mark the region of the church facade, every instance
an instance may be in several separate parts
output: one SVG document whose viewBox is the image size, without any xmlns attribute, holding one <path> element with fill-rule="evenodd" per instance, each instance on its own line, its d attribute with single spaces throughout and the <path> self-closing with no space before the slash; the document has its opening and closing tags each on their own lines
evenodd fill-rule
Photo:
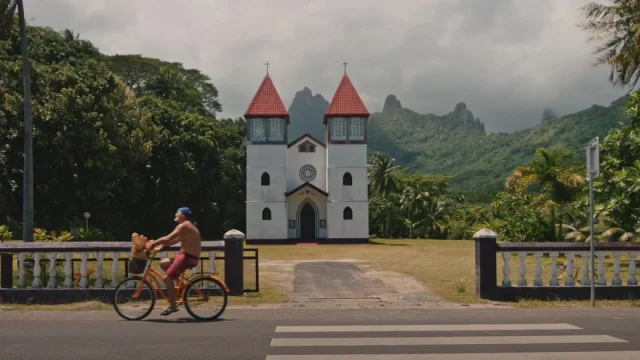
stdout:
<svg viewBox="0 0 640 360">
<path fill-rule="evenodd" d="M 288 113 L 268 73 L 259 86 L 244 115 L 247 123 L 246 202 L 246 238 L 248 244 L 325 243 L 369 243 L 367 168 L 367 123 L 369 113 L 345 71 L 322 120 L 325 128 L 324 139 L 317 139 L 308 134 L 291 141 L 287 137 Z"/>
</svg>

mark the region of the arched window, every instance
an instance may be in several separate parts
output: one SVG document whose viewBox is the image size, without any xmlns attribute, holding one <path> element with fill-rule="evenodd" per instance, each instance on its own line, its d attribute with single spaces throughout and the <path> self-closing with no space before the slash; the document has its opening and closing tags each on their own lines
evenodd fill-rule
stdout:
<svg viewBox="0 0 640 360">
<path fill-rule="evenodd" d="M 271 212 L 269 208 L 264 208 L 262 212 L 262 220 L 271 220 Z"/>
<path fill-rule="evenodd" d="M 350 207 L 346 207 L 343 212 L 343 219 L 346 220 L 352 220 L 353 216 L 353 213 L 351 208 Z"/>
<path fill-rule="evenodd" d="M 305 141 L 305 142 L 299 145 L 298 148 L 299 148 L 299 152 L 315 152 L 315 145 L 313 144 L 309 141 Z"/>
<path fill-rule="evenodd" d="M 270 177 L 268 173 L 266 172 L 264 172 L 261 177 L 261 185 L 264 186 L 269 186 L 270 184 Z"/>
<path fill-rule="evenodd" d="M 352 175 L 348 172 L 346 172 L 343 176 L 342 183 L 343 181 L 343 186 L 352 186 Z"/>
</svg>

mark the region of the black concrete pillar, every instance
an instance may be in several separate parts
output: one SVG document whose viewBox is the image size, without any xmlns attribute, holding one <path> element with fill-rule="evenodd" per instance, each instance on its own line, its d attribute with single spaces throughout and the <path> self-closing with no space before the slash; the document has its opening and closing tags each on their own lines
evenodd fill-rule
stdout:
<svg viewBox="0 0 640 360">
<path fill-rule="evenodd" d="M 244 234 L 237 230 L 230 230 L 225 235 L 225 256 L 225 281 L 230 291 L 231 295 L 244 295 L 244 276 L 243 272 L 244 266 L 244 254 L 243 250 L 244 246 Z"/>
<path fill-rule="evenodd" d="M 476 285 L 476 295 L 480 298 L 485 299 L 492 298 L 497 289 L 496 252 L 497 234 L 488 229 L 482 229 L 473 235 L 475 242 L 475 263 Z"/>
<path fill-rule="evenodd" d="M 0 271 L 1 275 L 0 278 L 0 288 L 13 288 L 13 254 L 9 253 L 2 253 L 0 256 Z"/>
</svg>

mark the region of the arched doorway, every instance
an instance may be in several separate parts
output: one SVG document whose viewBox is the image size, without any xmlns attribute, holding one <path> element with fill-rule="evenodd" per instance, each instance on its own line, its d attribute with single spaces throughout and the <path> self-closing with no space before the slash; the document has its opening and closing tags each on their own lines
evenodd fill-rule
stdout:
<svg viewBox="0 0 640 360">
<path fill-rule="evenodd" d="M 308 202 L 304 202 L 299 212 L 299 222 L 300 226 L 299 231 L 299 237 L 300 241 L 316 241 L 316 218 L 317 216 L 315 208 L 311 202 L 307 201 Z"/>
</svg>

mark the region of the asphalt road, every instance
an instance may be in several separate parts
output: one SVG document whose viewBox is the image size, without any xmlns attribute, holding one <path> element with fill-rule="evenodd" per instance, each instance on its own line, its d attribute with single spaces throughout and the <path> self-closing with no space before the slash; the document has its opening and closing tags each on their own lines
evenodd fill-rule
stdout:
<svg viewBox="0 0 640 360">
<path fill-rule="evenodd" d="M 640 354 L 640 309 L 489 309 L 324 310 L 228 310 L 220 321 L 204 323 L 191 320 L 184 309 L 168 318 L 160 317 L 158 308 L 145 321 L 133 322 L 122 320 L 113 312 L 0 312 L 0 360 L 37 359 L 110 359 L 144 360 L 181 359 L 353 360 L 424 360 L 441 359 L 445 360 L 560 359 L 604 359 L 609 360 L 638 358 Z"/>
</svg>

